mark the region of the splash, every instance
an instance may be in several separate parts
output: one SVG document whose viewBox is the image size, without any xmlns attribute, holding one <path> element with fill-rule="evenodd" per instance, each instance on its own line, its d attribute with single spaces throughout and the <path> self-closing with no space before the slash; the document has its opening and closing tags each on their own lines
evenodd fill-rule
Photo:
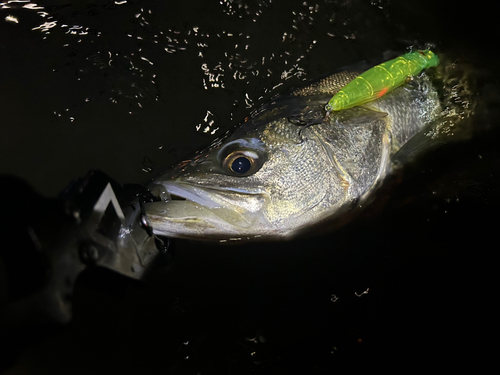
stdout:
<svg viewBox="0 0 500 375">
<path fill-rule="evenodd" d="M 468 121 L 474 115 L 477 104 L 477 95 L 474 88 L 477 75 L 477 71 L 471 66 L 463 62 L 452 60 L 445 54 L 442 62 L 436 71 L 435 82 L 440 89 L 440 95 L 443 106 L 440 121 L 426 134 L 434 139 L 439 138 L 444 138 L 456 140 L 460 140 L 469 139 L 472 135 L 474 128 Z"/>
</svg>

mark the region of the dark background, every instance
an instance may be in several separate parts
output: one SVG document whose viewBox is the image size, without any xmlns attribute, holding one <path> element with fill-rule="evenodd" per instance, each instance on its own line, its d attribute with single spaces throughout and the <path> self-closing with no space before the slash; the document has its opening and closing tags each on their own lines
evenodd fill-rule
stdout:
<svg viewBox="0 0 500 375">
<path fill-rule="evenodd" d="M 99 167 L 120 182 L 143 183 L 237 125 L 254 107 L 287 88 L 363 59 L 379 58 L 386 50 L 401 51 L 417 41 L 435 43 L 436 49 L 475 69 L 473 86 L 479 105 L 466 133 L 472 136 L 453 139 L 406 167 L 382 199 L 386 202 L 335 232 L 291 242 L 229 246 L 174 240 L 174 261 L 155 270 L 141 285 L 102 270 L 88 270 L 75 285 L 73 322 L 62 328 L 42 332 L 24 329 L 15 340 L 2 343 L 15 349 L 0 355 L 6 374 L 104 373 L 241 374 L 316 374 L 374 369 L 406 371 L 417 368 L 446 370 L 493 365 L 498 368 L 497 243 L 499 198 L 498 95 L 498 59 L 496 15 L 487 1 L 462 4 L 449 1 L 198 1 L 194 2 L 132 1 L 122 4 L 106 1 L 52 1 L 38 2 L 39 10 L 4 4 L 0 21 L 0 78 L 1 86 L 0 173 L 21 177 L 43 196 L 55 197 L 71 180 Z M 5 183 L 6 219 L 19 206 L 28 217 L 31 190 L 16 193 Z M 8 14 L 18 18 L 18 23 L 4 21 Z M 39 25 L 52 22 L 45 31 Z"/>
</svg>

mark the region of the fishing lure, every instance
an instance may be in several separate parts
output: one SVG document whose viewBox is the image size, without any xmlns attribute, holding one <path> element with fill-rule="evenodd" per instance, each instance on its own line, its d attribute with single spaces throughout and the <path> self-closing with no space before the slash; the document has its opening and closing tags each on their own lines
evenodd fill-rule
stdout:
<svg viewBox="0 0 500 375">
<path fill-rule="evenodd" d="M 379 98 L 405 83 L 411 77 L 416 75 L 426 68 L 437 66 L 439 63 L 439 57 L 430 50 L 420 50 L 407 53 L 392 60 L 385 62 L 374 67 L 361 74 L 346 85 L 336 94 L 332 98 L 328 103 L 326 107 L 327 111 L 338 111 L 364 104 Z"/>
</svg>

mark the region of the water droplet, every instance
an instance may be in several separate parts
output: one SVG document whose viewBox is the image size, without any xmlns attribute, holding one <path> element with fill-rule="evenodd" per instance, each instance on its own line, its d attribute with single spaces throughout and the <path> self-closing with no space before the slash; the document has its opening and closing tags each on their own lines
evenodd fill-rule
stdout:
<svg viewBox="0 0 500 375">
<path fill-rule="evenodd" d="M 7 22 L 16 23 L 16 24 L 19 23 L 18 18 L 12 15 L 8 15 L 5 17 L 5 21 Z"/>
</svg>

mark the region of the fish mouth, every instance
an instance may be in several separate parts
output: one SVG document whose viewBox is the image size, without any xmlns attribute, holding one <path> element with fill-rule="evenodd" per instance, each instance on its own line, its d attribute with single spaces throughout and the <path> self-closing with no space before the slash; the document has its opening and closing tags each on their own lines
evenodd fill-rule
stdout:
<svg viewBox="0 0 500 375">
<path fill-rule="evenodd" d="M 219 191 L 217 189 L 207 188 L 202 188 L 184 183 L 163 183 L 162 185 L 166 188 L 167 195 L 168 194 L 171 200 L 186 201 L 190 201 L 198 204 L 210 209 L 217 208 L 221 208 L 221 205 L 216 202 L 209 196 Z"/>
<path fill-rule="evenodd" d="M 166 199 L 165 201 L 155 202 L 145 204 L 145 210 L 147 221 L 155 234 L 170 237 L 212 239 L 217 239 L 245 235 L 252 231 L 256 224 L 263 220 L 262 209 L 268 200 L 267 195 L 261 192 L 251 193 L 238 189 L 205 187 L 183 182 L 161 182 L 162 187 L 166 190 L 163 194 Z"/>
</svg>

